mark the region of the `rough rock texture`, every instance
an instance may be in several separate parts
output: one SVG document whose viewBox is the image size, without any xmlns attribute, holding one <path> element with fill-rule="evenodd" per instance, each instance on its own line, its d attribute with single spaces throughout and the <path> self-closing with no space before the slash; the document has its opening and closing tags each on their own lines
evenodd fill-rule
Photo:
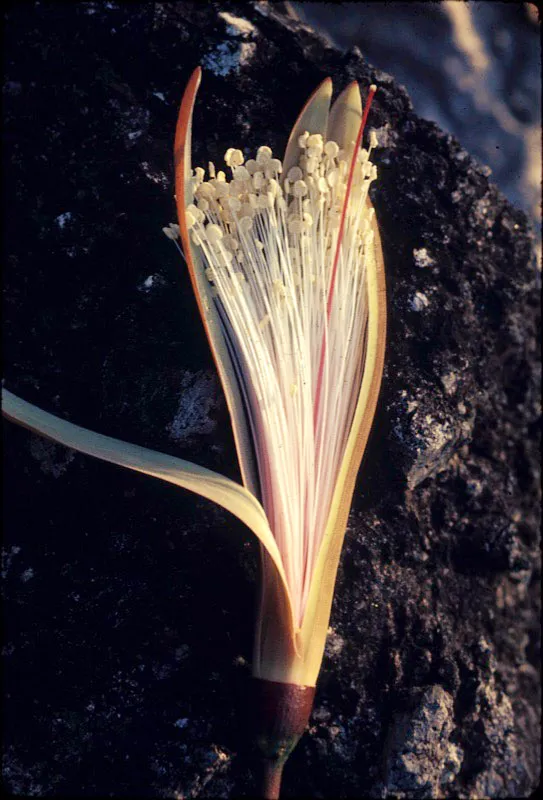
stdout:
<svg viewBox="0 0 543 800">
<path fill-rule="evenodd" d="M 236 478 L 237 470 L 228 419 L 183 263 L 159 229 L 173 219 L 172 140 L 180 93 L 197 62 L 206 68 L 195 119 L 195 164 L 219 159 L 229 145 L 254 149 L 265 142 L 280 153 L 298 110 L 319 81 L 331 74 L 337 88 L 354 79 L 380 87 L 369 122 L 383 134 L 374 200 L 382 232 L 389 294 L 389 342 L 380 406 L 357 488 L 339 576 L 329 639 L 310 729 L 286 766 L 284 797 L 380 797 L 501 797 L 529 795 L 539 777 L 538 466 L 539 426 L 536 273 L 528 224 L 489 181 L 487 172 L 435 125 L 414 116 L 407 93 L 388 75 L 372 69 L 357 50 L 342 55 L 275 8 L 232 3 L 122 4 L 108 3 L 14 5 L 7 13 L 4 152 L 6 226 L 4 329 L 5 386 L 26 399 L 84 426 L 199 462 Z M 251 655 L 257 549 L 240 524 L 211 504 L 151 479 L 37 442 L 27 431 L 5 424 L 5 579 L 6 596 L 4 781 L 11 792 L 35 795 L 205 797 L 252 795 L 252 770 L 242 716 Z"/>
</svg>

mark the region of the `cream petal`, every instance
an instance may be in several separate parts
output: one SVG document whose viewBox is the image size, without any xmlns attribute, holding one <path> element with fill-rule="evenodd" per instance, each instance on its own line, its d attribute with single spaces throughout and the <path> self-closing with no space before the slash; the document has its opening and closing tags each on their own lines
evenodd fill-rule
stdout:
<svg viewBox="0 0 543 800">
<path fill-rule="evenodd" d="M 357 475 L 373 421 L 382 378 L 386 339 L 386 296 L 385 269 L 378 226 L 374 215 L 370 226 L 374 234 L 373 245 L 373 257 L 367 267 L 368 293 L 368 314 L 367 345 L 362 383 L 352 425 L 332 501 L 330 513 L 312 579 L 299 641 L 304 670 L 296 676 L 299 682 L 314 686 L 321 665 L 328 627 L 338 565 Z M 368 197 L 367 202 L 368 210 L 373 207 Z"/>
<path fill-rule="evenodd" d="M 346 161 L 349 166 L 362 119 L 362 101 L 357 81 L 348 85 L 341 93 L 331 107 L 328 123 L 326 136 L 327 140 L 335 141 L 346 154 Z"/>
<path fill-rule="evenodd" d="M 306 131 L 312 134 L 321 133 L 325 138 L 328 122 L 328 118 L 333 87 L 331 78 L 326 78 L 312 94 L 304 106 L 297 119 L 290 134 L 283 161 L 283 177 L 285 177 L 291 167 L 297 164 L 302 151 L 298 143 L 298 138 Z"/>
<path fill-rule="evenodd" d="M 260 541 L 274 566 L 272 569 L 280 591 L 286 580 L 281 555 L 269 526 L 265 512 L 258 500 L 243 486 L 218 473 L 184 460 L 91 431 L 61 419 L 25 401 L 3 388 L 2 393 L 2 412 L 8 419 L 60 444 L 96 458 L 158 478 L 186 489 L 215 502 L 233 514 L 249 527 Z M 288 617 L 290 610 L 288 594 L 282 593 L 285 631 L 292 630 Z"/>
</svg>

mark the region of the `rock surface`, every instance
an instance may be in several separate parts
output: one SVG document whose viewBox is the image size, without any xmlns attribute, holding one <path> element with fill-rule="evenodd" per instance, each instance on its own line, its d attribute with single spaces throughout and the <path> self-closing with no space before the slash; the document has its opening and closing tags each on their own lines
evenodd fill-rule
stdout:
<svg viewBox="0 0 543 800">
<path fill-rule="evenodd" d="M 198 62 L 206 67 L 194 123 L 195 164 L 220 159 L 227 147 L 269 145 L 280 154 L 299 108 L 321 79 L 330 74 L 337 89 L 354 79 L 379 85 L 369 124 L 383 133 L 374 201 L 382 232 L 388 285 L 389 333 L 386 368 L 376 421 L 358 483 L 340 570 L 328 644 L 310 728 L 285 769 L 284 797 L 483 797 L 527 796 L 539 780 L 538 352 L 536 342 L 538 303 L 532 236 L 524 214 L 514 209 L 489 181 L 487 172 L 438 127 L 414 116 L 408 95 L 387 74 L 374 70 L 356 50 L 342 55 L 305 27 L 281 15 L 281 5 L 87 2 L 77 4 L 12 6 L 7 15 L 4 102 L 5 247 L 4 385 L 24 398 L 86 427 L 189 459 L 238 477 L 227 414 L 183 263 L 159 229 L 174 219 L 172 145 L 178 103 L 189 74 Z M 156 481 L 53 447 L 43 447 L 27 431 L 5 424 L 5 592 L 6 596 L 4 782 L 14 794 L 191 797 L 251 796 L 253 779 L 242 714 L 250 667 L 257 549 L 240 524 L 211 504 Z"/>
</svg>

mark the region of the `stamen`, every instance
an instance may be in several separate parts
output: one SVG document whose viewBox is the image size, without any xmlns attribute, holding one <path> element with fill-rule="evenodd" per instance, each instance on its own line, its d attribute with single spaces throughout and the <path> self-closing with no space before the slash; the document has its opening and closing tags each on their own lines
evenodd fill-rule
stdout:
<svg viewBox="0 0 543 800">
<path fill-rule="evenodd" d="M 361 379 L 366 313 L 365 257 L 372 245 L 371 214 L 365 204 L 369 184 L 378 174 L 369 157 L 376 138 L 371 135 L 369 152 L 359 147 L 375 86 L 371 88 L 350 164 L 338 144 L 308 130 L 298 137 L 301 156 L 283 177 L 283 165 L 268 146 L 259 147 L 255 157 L 244 162 L 243 152 L 230 147 L 224 155 L 231 179 L 209 162 L 209 182 L 201 168 L 195 169 L 192 179 L 196 200 L 186 208 L 185 220 L 193 243 L 199 247 L 206 276 L 210 283 L 209 302 L 215 303 L 233 358 L 244 369 L 237 371 L 249 402 L 265 511 L 283 557 L 297 617 L 301 620 L 320 543 L 324 532 L 336 478 L 347 441 Z M 169 238 L 177 238 L 172 226 L 163 230 Z"/>
</svg>

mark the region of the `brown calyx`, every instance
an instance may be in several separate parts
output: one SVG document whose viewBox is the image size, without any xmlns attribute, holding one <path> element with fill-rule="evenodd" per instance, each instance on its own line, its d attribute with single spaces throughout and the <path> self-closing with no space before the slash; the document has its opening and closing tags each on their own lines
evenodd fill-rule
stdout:
<svg viewBox="0 0 543 800">
<path fill-rule="evenodd" d="M 309 720 L 315 693 L 315 687 L 290 684 L 259 679 L 253 679 L 253 713 L 255 725 L 256 743 L 262 757 L 261 768 L 262 797 L 266 800 L 274 800 L 279 797 L 281 777 L 284 764 L 300 739 Z"/>
</svg>

